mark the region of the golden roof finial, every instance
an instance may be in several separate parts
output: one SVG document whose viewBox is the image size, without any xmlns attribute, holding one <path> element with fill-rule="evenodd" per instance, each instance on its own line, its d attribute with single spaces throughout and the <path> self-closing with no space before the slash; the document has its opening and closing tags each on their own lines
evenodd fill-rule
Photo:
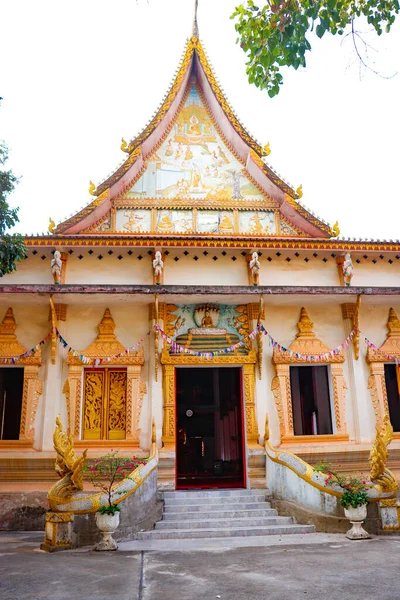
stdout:
<svg viewBox="0 0 400 600">
<path fill-rule="evenodd" d="M 121 141 L 122 142 L 120 148 L 123 151 L 127 153 L 129 153 L 129 146 L 125 139 L 123 137 Z"/>
<path fill-rule="evenodd" d="M 48 232 L 52 234 L 53 232 L 54 234 L 55 227 L 55 223 L 50 216 L 49 221 Z"/>
<path fill-rule="evenodd" d="M 338 221 L 336 221 L 333 226 L 332 229 L 332 236 L 334 237 L 338 237 L 340 235 L 340 231 Z"/>
<path fill-rule="evenodd" d="M 89 190 L 88 190 L 91 195 L 95 195 L 95 191 L 96 187 L 94 183 L 91 180 L 89 183 L 90 185 Z"/>
<path fill-rule="evenodd" d="M 263 147 L 263 151 L 265 156 L 269 156 L 271 152 L 270 144 L 269 142 Z"/>
<path fill-rule="evenodd" d="M 303 194 L 303 188 L 302 184 L 296 189 L 296 193 L 299 199 L 302 198 Z"/>
<path fill-rule="evenodd" d="M 192 37 L 194 38 L 198 38 L 199 36 L 198 23 L 197 18 L 198 4 L 198 0 L 195 0 L 194 13 L 193 26 L 192 33 Z"/>
</svg>

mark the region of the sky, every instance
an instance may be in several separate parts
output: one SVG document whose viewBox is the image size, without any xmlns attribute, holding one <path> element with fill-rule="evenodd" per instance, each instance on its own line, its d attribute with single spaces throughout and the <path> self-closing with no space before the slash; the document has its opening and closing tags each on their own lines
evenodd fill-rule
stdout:
<svg viewBox="0 0 400 600">
<path fill-rule="evenodd" d="M 27 234 L 46 232 L 50 216 L 57 224 L 91 201 L 88 189 L 90 179 L 98 185 L 127 157 L 120 149 L 121 138 L 132 139 L 148 122 L 166 94 L 192 28 L 194 0 L 35 0 L 0 0 L 0 17 L 2 49 L 0 60 L 0 136 L 10 147 L 10 159 L 7 164 L 21 180 L 10 199 L 12 206 L 20 206 L 20 223 L 17 230 Z M 372 66 L 388 78 L 379 77 L 368 71 L 360 73 L 350 41 L 331 36 L 310 39 L 313 49 L 307 56 L 307 68 L 297 71 L 285 69 L 282 91 L 274 99 L 248 83 L 245 68 L 246 56 L 236 43 L 237 34 L 230 16 L 239 0 L 200 0 L 198 17 L 200 36 L 217 77 L 231 105 L 248 131 L 263 145 L 269 141 L 272 151 L 268 159 L 270 165 L 296 188 L 303 184 L 303 204 L 332 225 L 337 220 L 343 237 L 377 239 L 398 239 L 400 220 L 400 186 L 396 178 L 400 169 L 400 17 L 390 33 L 379 37 L 363 28 L 372 47 L 369 59 Z"/>
</svg>

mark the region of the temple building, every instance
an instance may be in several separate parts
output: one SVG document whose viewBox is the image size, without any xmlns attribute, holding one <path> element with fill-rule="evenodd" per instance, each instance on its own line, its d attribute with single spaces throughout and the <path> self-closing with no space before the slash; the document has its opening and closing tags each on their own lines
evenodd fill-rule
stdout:
<svg viewBox="0 0 400 600">
<path fill-rule="evenodd" d="M 46 235 L 26 236 L 28 258 L 0 281 L 0 484 L 3 491 L 17 499 L 31 492 L 46 492 L 54 475 L 53 433 L 57 414 L 74 435 L 76 450 L 88 448 L 88 456 L 99 456 L 112 447 L 124 454 L 147 455 L 151 444 L 151 423 L 154 418 L 160 456 L 159 487 L 174 489 L 265 486 L 264 423 L 268 414 L 271 440 L 276 448 L 284 448 L 313 463 L 324 457 L 347 468 L 365 468 L 376 427 L 388 412 L 395 432 L 389 465 L 400 471 L 400 374 L 396 359 L 400 359 L 400 242 L 341 239 L 339 229 L 318 218 L 303 205 L 301 187 L 295 191 L 268 163 L 269 148 L 262 148 L 244 128 L 221 91 L 195 28 L 170 89 L 152 120 L 133 141 L 122 141 L 123 162 L 105 182 L 90 186 L 91 201 L 76 214 L 55 226 Z"/>
</svg>

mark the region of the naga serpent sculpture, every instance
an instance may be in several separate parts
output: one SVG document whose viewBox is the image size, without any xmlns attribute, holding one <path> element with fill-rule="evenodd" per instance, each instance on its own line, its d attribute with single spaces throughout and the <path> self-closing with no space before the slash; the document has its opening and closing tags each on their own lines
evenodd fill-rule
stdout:
<svg viewBox="0 0 400 600">
<path fill-rule="evenodd" d="M 376 438 L 370 453 L 369 461 L 371 470 L 370 479 L 374 485 L 367 486 L 367 493 L 371 502 L 395 497 L 400 485 L 396 477 L 386 466 L 388 455 L 387 447 L 393 437 L 393 428 L 390 422 L 389 416 L 386 412 L 383 422 L 382 428 L 376 427 Z M 287 451 L 274 448 L 269 441 L 269 424 L 267 415 L 266 419 L 264 440 L 266 452 L 269 459 L 287 467 L 309 484 L 330 495 L 341 497 L 343 493 L 343 488 L 333 480 L 328 478 L 328 474 L 318 471 L 295 454 Z"/>
<path fill-rule="evenodd" d="M 107 494 L 103 492 L 84 494 L 83 489 L 83 471 L 86 458 L 87 450 L 79 457 L 75 453 L 73 442 L 73 437 L 69 430 L 65 433 L 62 428 L 60 417 L 57 415 L 55 431 L 53 437 L 54 447 L 57 453 L 55 469 L 61 479 L 52 486 L 48 493 L 48 500 L 51 510 L 55 512 L 69 512 L 75 514 L 87 514 L 97 512 L 101 506 L 108 506 Z M 158 467 L 158 453 L 156 441 L 155 425 L 153 421 L 152 428 L 152 447 L 151 454 L 146 464 L 139 466 L 126 477 L 115 485 L 112 492 L 112 504 L 117 505 L 136 491 L 148 477 Z"/>
</svg>

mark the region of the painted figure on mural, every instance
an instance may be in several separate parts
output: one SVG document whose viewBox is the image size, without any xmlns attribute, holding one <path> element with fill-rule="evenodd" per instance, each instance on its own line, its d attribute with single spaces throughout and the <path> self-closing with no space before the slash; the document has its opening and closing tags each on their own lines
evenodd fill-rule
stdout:
<svg viewBox="0 0 400 600">
<path fill-rule="evenodd" d="M 254 286 L 258 286 L 259 282 L 259 278 L 260 264 L 258 255 L 257 251 L 252 253 L 252 258 L 249 264 L 250 272 L 251 272 L 252 280 Z"/>
<path fill-rule="evenodd" d="M 160 251 L 156 251 L 155 255 L 155 259 L 153 261 L 153 267 L 155 282 L 158 285 L 160 285 L 162 281 L 162 277 L 164 265 L 164 263 L 162 259 L 162 256 Z"/>
<path fill-rule="evenodd" d="M 173 143 L 171 139 L 168 142 L 167 148 L 165 150 L 165 156 L 172 156 L 174 151 L 173 147 Z"/>
<path fill-rule="evenodd" d="M 351 285 L 351 281 L 354 274 L 354 269 L 350 253 L 346 253 L 345 258 L 343 265 L 343 271 L 344 281 L 346 286 L 350 286 Z"/>
<path fill-rule="evenodd" d="M 190 124 L 188 128 L 188 134 L 192 136 L 200 136 L 201 134 L 201 128 L 199 124 L 199 120 L 194 114 L 190 119 Z"/>
<path fill-rule="evenodd" d="M 61 282 L 61 276 L 62 266 L 61 255 L 60 253 L 57 249 L 54 253 L 54 257 L 51 261 L 51 272 L 53 276 L 54 283 L 56 284 L 60 284 Z"/>
</svg>

